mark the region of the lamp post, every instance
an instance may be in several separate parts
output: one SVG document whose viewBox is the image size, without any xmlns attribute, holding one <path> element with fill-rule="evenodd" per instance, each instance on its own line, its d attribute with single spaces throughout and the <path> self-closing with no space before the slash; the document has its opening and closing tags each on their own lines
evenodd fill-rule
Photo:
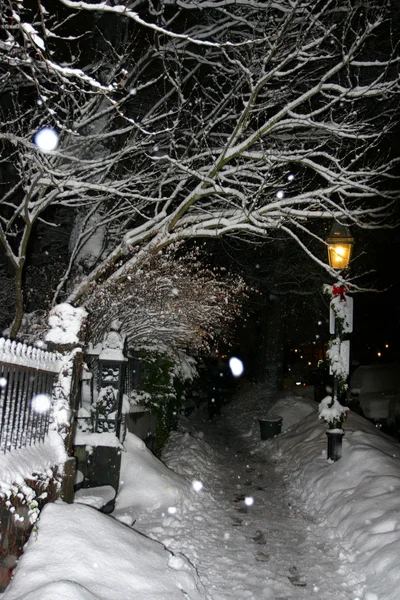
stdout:
<svg viewBox="0 0 400 600">
<path fill-rule="evenodd" d="M 329 423 L 330 428 L 327 432 L 328 440 L 328 447 L 327 458 L 333 461 L 340 459 L 342 454 L 342 441 L 344 433 L 341 427 L 341 421 L 346 410 L 340 403 L 341 387 L 344 377 L 344 373 L 348 374 L 349 366 L 350 342 L 342 339 L 343 334 L 352 332 L 352 298 L 346 296 L 347 289 L 341 282 L 331 287 L 330 320 L 330 332 L 334 337 L 331 344 L 330 353 L 331 370 L 333 375 L 333 383 L 332 398 L 326 407 L 337 413 L 338 417 Z M 327 244 L 329 265 L 339 273 L 345 272 L 349 267 L 354 240 L 348 228 L 334 221 L 329 235 L 326 240 Z"/>
</svg>

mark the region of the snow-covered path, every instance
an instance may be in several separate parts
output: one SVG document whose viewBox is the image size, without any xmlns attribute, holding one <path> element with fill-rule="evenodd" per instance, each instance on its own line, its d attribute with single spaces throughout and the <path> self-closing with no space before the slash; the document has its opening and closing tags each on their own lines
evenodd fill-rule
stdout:
<svg viewBox="0 0 400 600">
<path fill-rule="evenodd" d="M 160 541 L 171 550 L 183 553 L 193 564 L 211 600 L 287 600 L 292 599 L 347 600 L 353 596 L 338 572 L 340 567 L 324 536 L 324 532 L 292 506 L 286 495 L 286 488 L 283 476 L 277 472 L 273 459 L 268 459 L 265 454 L 256 454 L 249 439 L 242 435 L 235 425 L 237 416 L 231 413 L 231 405 L 225 407 L 223 415 L 211 423 L 207 422 L 203 413 L 199 410 L 190 420 L 191 435 L 174 435 L 164 457 L 166 463 L 176 471 L 193 478 L 200 478 L 204 483 L 204 493 L 199 494 L 198 501 L 187 510 L 176 510 L 172 507 L 159 527 L 154 527 L 154 519 L 147 521 L 145 515 L 139 516 L 134 528 Z M 200 454 L 207 457 L 199 465 L 195 450 L 200 442 L 203 446 Z M 193 448 L 192 460 L 187 461 L 191 444 Z M 179 461 L 179 455 L 185 455 L 186 465 Z M 186 446 L 181 454 L 175 444 Z M 253 499 L 254 503 L 247 507 L 245 499 Z"/>
<path fill-rule="evenodd" d="M 292 394 L 272 395 L 262 387 L 247 386 L 239 393 L 217 421 L 208 423 L 199 410 L 173 434 L 162 455 L 169 469 L 149 451 L 141 440 L 132 434 L 127 435 L 122 453 L 120 486 L 113 516 L 105 515 L 77 500 L 76 504 L 50 503 L 43 509 L 37 526 L 14 572 L 14 578 L 4 595 L 4 600 L 118 600 L 122 598 L 143 600 L 292 600 L 398 600 L 400 581 L 398 558 L 400 550 L 400 513 L 398 503 L 400 491 L 400 455 L 398 442 L 383 434 L 363 418 L 352 413 L 347 417 L 342 459 L 334 464 L 326 459 L 326 427 L 319 422 L 315 402 Z M 270 441 L 261 441 L 257 417 L 280 414 L 283 419 L 283 433 Z M 247 507 L 246 498 L 255 500 Z M 199 491 L 199 481 L 205 486 Z"/>
</svg>

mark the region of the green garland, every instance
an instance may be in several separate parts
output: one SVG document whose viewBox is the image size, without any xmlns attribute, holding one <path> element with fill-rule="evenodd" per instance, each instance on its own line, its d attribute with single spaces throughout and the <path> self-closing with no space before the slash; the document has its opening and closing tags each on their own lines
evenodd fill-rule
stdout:
<svg viewBox="0 0 400 600">
<path fill-rule="evenodd" d="M 328 343 L 327 355 L 328 355 L 331 368 L 338 382 L 339 394 L 345 394 L 348 388 L 347 379 L 348 377 L 344 375 L 339 371 L 335 370 L 334 363 L 330 358 L 329 352 L 332 347 L 337 344 L 337 338 L 332 338 Z"/>
<path fill-rule="evenodd" d="M 145 366 L 145 376 L 141 384 L 141 390 L 147 394 L 146 398 L 142 402 L 142 406 L 157 416 L 155 447 L 154 451 L 156 455 L 160 455 L 162 449 L 168 440 L 171 430 L 176 427 L 179 411 L 182 401 L 179 381 L 173 372 L 174 362 L 166 355 L 161 353 L 146 351 L 139 351 L 139 357 Z"/>
</svg>

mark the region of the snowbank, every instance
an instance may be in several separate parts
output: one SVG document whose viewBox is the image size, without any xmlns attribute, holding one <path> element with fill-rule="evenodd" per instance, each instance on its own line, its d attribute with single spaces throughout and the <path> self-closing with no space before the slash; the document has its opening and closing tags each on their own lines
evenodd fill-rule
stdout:
<svg viewBox="0 0 400 600">
<path fill-rule="evenodd" d="M 133 520 L 138 514 L 158 512 L 159 517 L 173 507 L 175 508 L 183 503 L 191 502 L 192 491 L 189 482 L 166 466 L 152 454 L 143 441 L 132 433 L 128 433 L 124 444 L 125 450 L 121 456 L 120 488 L 117 496 L 115 509 L 113 514 L 123 522 L 129 523 L 129 519 Z"/>
<path fill-rule="evenodd" d="M 23 448 L 5 454 L 1 456 L 0 465 L 0 491 L 5 493 L 9 490 L 11 485 L 23 486 L 25 479 L 32 478 L 32 474 L 46 474 L 51 469 L 58 465 L 63 465 L 67 458 L 65 448 L 61 437 L 54 431 L 50 430 L 48 435 L 44 443 Z"/>
<path fill-rule="evenodd" d="M 259 427 L 258 419 L 266 419 L 278 416 L 282 417 L 282 432 L 287 430 L 308 415 L 312 414 L 317 416 L 318 405 L 315 401 L 302 395 L 295 390 L 287 390 L 274 394 L 269 390 L 268 386 L 263 385 L 247 384 L 239 395 L 235 399 L 233 410 L 238 419 L 236 427 L 241 429 L 246 437 L 258 439 L 260 430 Z"/>
<path fill-rule="evenodd" d="M 257 432 L 254 415 L 259 412 L 261 397 L 268 412 L 282 416 L 285 432 L 271 440 L 263 442 L 254 437 L 254 446 L 257 451 L 273 457 L 288 484 L 293 503 L 314 518 L 320 526 L 325 528 L 341 563 L 340 573 L 346 576 L 354 591 L 354 600 L 399 600 L 400 572 L 397 565 L 400 552 L 400 509 L 398 499 L 400 495 L 400 444 L 392 438 L 382 433 L 368 421 L 351 411 L 344 424 L 343 457 L 335 463 L 327 460 L 327 427 L 318 419 L 316 403 L 285 393 L 279 398 L 265 402 L 265 394 L 260 394 L 260 390 L 254 390 L 252 395 L 247 394 L 237 400 L 238 406 L 243 414 L 244 421 L 252 422 L 252 431 L 255 436 Z"/>
<path fill-rule="evenodd" d="M 157 543 L 94 509 L 79 504 L 69 505 L 58 502 L 46 505 L 41 514 L 37 533 L 31 537 L 18 566 L 18 573 L 30 575 L 15 577 L 3 596 L 3 600 L 115 600 L 133 598 L 137 600 L 175 600 L 179 598 L 190 600 L 205 599 L 194 570 L 183 556 L 173 554 Z"/>
<path fill-rule="evenodd" d="M 395 440 L 381 433 L 367 421 L 354 413 L 350 413 L 344 427 L 346 432 L 343 441 L 343 458 L 332 464 L 326 460 L 326 427 L 316 424 L 314 418 L 307 418 L 289 433 L 271 441 L 270 445 L 279 459 L 283 471 L 293 493 L 328 532 L 329 537 L 337 548 L 342 564 L 341 570 L 354 580 L 354 586 L 360 598 L 395 600 L 399 599 L 400 571 L 398 567 L 398 557 L 400 553 L 400 511 L 398 499 L 400 494 L 400 446 Z M 362 595 L 367 587 L 369 595 Z"/>
<path fill-rule="evenodd" d="M 241 566 L 243 576 L 256 591 L 253 598 L 264 597 L 265 578 L 260 578 L 253 552 L 248 547 L 236 562 L 245 540 L 246 527 L 241 533 L 230 519 L 218 480 L 236 480 L 234 470 L 222 468 L 200 430 L 174 432 L 162 457 L 181 476 L 177 474 L 152 455 L 143 442 L 132 434 L 128 435 L 122 455 L 121 486 L 113 519 L 83 505 L 49 504 L 40 515 L 38 537 L 32 537 L 15 573 L 15 579 L 4 595 L 4 600 L 107 600 L 125 598 L 165 600 L 230 597 L 229 593 L 220 595 L 207 594 L 199 588 L 197 576 L 182 557 L 169 554 L 163 547 L 126 526 L 135 522 L 172 549 L 183 548 L 197 568 L 197 556 L 206 548 L 208 562 L 202 572 L 202 583 L 218 581 L 222 589 L 230 589 L 232 576 Z M 398 558 L 400 551 L 400 445 L 363 418 L 351 412 L 344 425 L 343 457 L 334 463 L 327 460 L 327 428 L 318 418 L 318 404 L 289 392 L 274 396 L 265 388 L 248 386 L 229 406 L 220 421 L 245 439 L 253 462 L 258 461 L 265 471 L 278 468 L 287 486 L 277 478 L 283 505 L 290 501 L 292 522 L 301 513 L 310 527 L 321 532 L 321 557 L 328 553 L 339 567 L 320 573 L 330 593 L 323 598 L 357 600 L 398 600 L 400 581 Z M 257 496 L 254 511 L 247 519 L 259 517 L 265 528 L 266 543 L 273 540 L 275 513 L 269 514 L 269 498 L 254 472 L 253 494 Z M 271 584 L 282 585 L 282 570 L 289 561 L 282 546 L 283 532 L 278 518 L 279 537 L 275 550 L 277 557 L 270 556 L 264 568 Z M 270 440 L 261 441 L 257 416 L 277 414 L 283 417 L 284 433 Z M 317 597 L 318 586 L 311 587 L 312 578 L 300 598 Z M 194 490 L 193 483 L 197 478 L 213 493 Z M 312 570 L 315 558 L 307 553 L 301 560 Z M 218 561 L 208 557 L 211 548 L 218 549 Z M 248 492 L 247 480 L 244 489 L 236 483 L 233 489 Z M 289 596 L 271 592 L 268 598 Z"/>
</svg>

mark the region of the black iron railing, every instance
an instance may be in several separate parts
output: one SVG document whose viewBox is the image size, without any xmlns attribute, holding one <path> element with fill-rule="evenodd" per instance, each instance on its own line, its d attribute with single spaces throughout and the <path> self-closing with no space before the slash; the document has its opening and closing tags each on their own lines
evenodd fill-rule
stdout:
<svg viewBox="0 0 400 600">
<path fill-rule="evenodd" d="M 4 453 L 24 447 L 43 442 L 48 433 L 51 410 L 52 391 L 54 379 L 59 371 L 60 364 L 56 354 L 1 338 L 0 339 L 0 451 Z"/>
</svg>

